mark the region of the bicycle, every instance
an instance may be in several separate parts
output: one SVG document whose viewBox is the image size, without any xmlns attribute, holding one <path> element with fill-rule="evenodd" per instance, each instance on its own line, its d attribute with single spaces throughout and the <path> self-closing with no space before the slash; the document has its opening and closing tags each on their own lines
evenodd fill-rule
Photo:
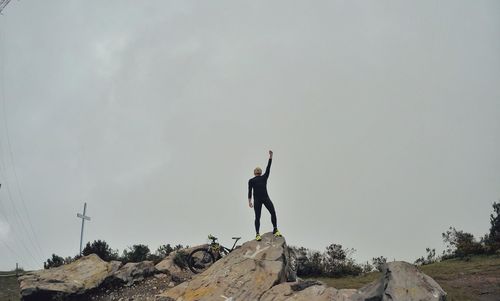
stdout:
<svg viewBox="0 0 500 301">
<path fill-rule="evenodd" d="M 208 238 L 212 242 L 206 247 L 198 248 L 194 250 L 189 254 L 187 262 L 190 270 L 195 274 L 203 272 L 205 270 L 218 260 L 220 259 L 241 246 L 236 246 L 237 241 L 241 239 L 241 237 L 231 237 L 235 241 L 231 249 L 227 248 L 223 246 L 216 241 L 219 239 L 209 234 Z"/>
</svg>

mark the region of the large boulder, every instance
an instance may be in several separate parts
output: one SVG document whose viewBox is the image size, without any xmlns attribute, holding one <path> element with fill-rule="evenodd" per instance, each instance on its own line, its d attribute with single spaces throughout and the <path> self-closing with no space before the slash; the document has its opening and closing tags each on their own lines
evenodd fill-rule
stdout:
<svg viewBox="0 0 500 301">
<path fill-rule="evenodd" d="M 360 289 L 354 297 L 359 298 L 353 300 L 376 300 L 387 301 L 391 300 L 422 301 L 442 301 L 446 300 L 446 292 L 441 288 L 439 284 L 430 277 L 421 272 L 416 266 L 405 262 L 400 261 L 398 262 L 391 262 L 385 265 L 382 278 Z"/>
<path fill-rule="evenodd" d="M 378 280 L 371 283 L 358 290 L 348 289 L 337 289 L 329 287 L 318 281 L 305 281 L 293 283 L 283 283 L 275 286 L 262 295 L 259 301 L 306 301 L 310 300 L 327 301 L 422 301 L 442 301 L 446 300 L 446 292 L 430 277 L 419 271 L 417 267 L 406 262 L 390 262 L 384 268 L 383 276 Z"/>
<path fill-rule="evenodd" d="M 282 283 L 275 286 L 263 294 L 259 301 L 307 301 L 311 300 L 326 301 L 345 301 L 352 300 L 351 297 L 358 291 L 354 289 L 346 289 L 338 290 L 332 287 L 328 287 L 319 281 L 298 281 L 300 282 L 288 283 Z"/>
<path fill-rule="evenodd" d="M 121 264 L 120 262 L 113 262 L 109 263 L 100 259 L 95 253 L 81 258 L 69 264 L 63 265 L 59 267 L 31 272 L 23 276 L 19 277 L 20 289 L 22 299 L 26 301 L 31 300 L 51 300 L 56 298 L 60 299 L 70 295 L 83 294 L 90 290 L 98 287 L 104 280 L 117 271 Z"/>
<path fill-rule="evenodd" d="M 290 269 L 288 251 L 284 238 L 274 237 L 272 233 L 267 233 L 262 236 L 262 241 L 249 241 L 214 264 L 208 269 L 191 280 L 183 283 L 158 296 L 158 300 L 192 301 L 197 300 L 258 300 L 268 290 L 277 284 L 284 282 L 288 279 L 294 280 L 293 273 Z"/>
<path fill-rule="evenodd" d="M 156 271 L 153 261 L 143 261 L 138 263 L 131 262 L 127 263 L 106 280 L 107 283 L 120 284 L 124 285 L 129 286 L 139 281 L 142 281 L 146 277 L 153 275 Z"/>
<path fill-rule="evenodd" d="M 188 256 L 192 251 L 198 248 L 207 248 L 209 244 L 203 244 L 205 245 L 200 245 L 188 248 L 181 249 L 181 250 L 172 252 L 155 266 L 156 270 L 162 273 L 166 274 L 171 275 L 173 280 L 178 283 L 192 277 L 192 273 L 187 266 L 183 267 L 178 266 L 175 262 L 175 258 L 182 252 L 184 256 Z"/>
</svg>

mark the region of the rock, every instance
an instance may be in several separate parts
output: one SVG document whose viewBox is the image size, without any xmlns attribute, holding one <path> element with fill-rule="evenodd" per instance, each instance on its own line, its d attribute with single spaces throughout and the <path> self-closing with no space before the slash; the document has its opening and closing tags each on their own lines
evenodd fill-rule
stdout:
<svg viewBox="0 0 500 301">
<path fill-rule="evenodd" d="M 112 267 L 112 273 L 113 273 L 117 272 L 122 266 L 124 264 L 120 261 L 111 261 L 110 263 Z"/>
<path fill-rule="evenodd" d="M 346 289 L 338 290 L 332 287 L 328 287 L 324 284 L 318 281 L 299 281 L 301 282 L 289 283 L 283 283 L 275 286 L 262 295 L 259 301 L 307 301 L 311 300 L 326 301 L 348 301 L 358 291 L 353 289 Z"/>
<path fill-rule="evenodd" d="M 284 238 L 276 238 L 270 233 L 265 233 L 261 242 L 250 241 L 215 263 L 204 272 L 193 276 L 191 280 L 175 285 L 192 275 L 185 270 L 178 276 L 168 270 L 139 284 L 133 284 L 157 271 L 152 262 L 129 263 L 121 267 L 121 262 L 105 262 L 95 255 L 84 257 L 70 264 L 56 268 L 29 273 L 19 278 L 23 300 L 96 300 L 92 296 L 93 292 L 102 292 L 107 300 L 134 300 L 149 301 L 156 293 L 156 300 L 171 301 L 203 301 L 207 300 L 232 301 L 248 300 L 267 301 L 307 301 L 311 300 L 328 301 L 441 301 L 446 300 L 446 294 L 433 279 L 420 272 L 416 266 L 403 262 L 392 262 L 387 264 L 380 279 L 358 290 L 332 288 L 319 281 L 304 281 L 296 278 L 290 266 L 290 256 Z M 118 291 L 112 287 L 100 285 L 111 282 L 127 283 L 129 287 L 120 287 Z M 93 290 L 100 286 L 99 290 Z"/>
<path fill-rule="evenodd" d="M 214 264 L 204 272 L 195 276 L 189 281 L 181 284 L 158 296 L 156 300 L 174 300 L 178 301 L 211 300 L 259 300 L 260 296 L 277 284 L 284 282 L 289 278 L 293 278 L 293 274 L 288 263 L 287 250 L 285 239 L 281 237 L 277 238 L 271 233 L 267 233 L 262 236 L 262 241 L 249 241 Z"/>
<path fill-rule="evenodd" d="M 154 267 L 158 270 L 158 271 L 172 275 L 175 275 L 181 278 L 184 278 L 184 272 L 191 273 L 187 266 L 183 269 L 174 263 L 174 259 L 177 253 L 181 251 L 188 255 L 195 249 L 203 247 L 204 248 L 209 247 L 205 243 L 204 245 L 200 245 L 188 248 L 185 248 L 181 250 L 172 252 Z"/>
<path fill-rule="evenodd" d="M 169 277 L 165 274 L 161 273 L 157 274 L 156 274 L 153 276 L 157 279 L 161 279 Z"/>
<path fill-rule="evenodd" d="M 178 274 L 172 274 L 171 276 L 171 280 L 176 283 L 180 283 L 185 282 L 188 278 L 183 277 Z"/>
<path fill-rule="evenodd" d="M 293 283 L 283 283 L 275 286 L 262 295 L 259 301 L 289 301 L 293 300 L 298 301 L 319 300 L 342 301 L 363 301 L 367 300 L 394 301 L 442 301 L 446 300 L 446 294 L 438 284 L 433 279 L 419 271 L 415 266 L 405 262 L 390 262 L 386 267 L 383 275 L 380 280 L 374 282 L 358 290 L 348 289 L 343 289 L 339 290 L 327 287 L 319 281 L 304 281 Z"/>
<path fill-rule="evenodd" d="M 82 294 L 92 289 L 97 287 L 116 270 L 118 264 L 105 262 L 94 254 L 92 254 L 81 258 L 69 264 L 58 267 L 45 270 L 34 271 L 18 278 L 22 299 L 26 301 L 31 300 L 50 300 L 54 298 L 63 298 L 70 295 L 77 294 Z"/>
<path fill-rule="evenodd" d="M 157 301 L 184 301 L 227 300 L 233 301 L 246 300 L 273 301 L 307 301 L 311 300 L 326 301 L 399 301 L 442 301 L 446 299 L 446 294 L 442 289 L 433 279 L 422 273 L 413 265 L 403 262 L 394 262 L 387 264 L 384 274 L 380 279 L 358 290 L 350 289 L 336 289 L 328 286 L 318 281 L 307 281 L 297 280 L 289 264 L 290 258 L 284 238 L 276 238 L 270 233 L 265 233 L 261 242 L 253 241 L 248 242 L 211 266 L 204 272 L 195 276 L 189 281 L 180 284 L 163 293 L 156 296 Z"/>
<path fill-rule="evenodd" d="M 143 280 L 144 278 L 154 274 L 156 270 L 153 261 L 143 261 L 136 263 L 130 262 L 124 265 L 109 278 L 105 281 L 114 284 L 126 284 L 124 285 L 129 286 L 137 282 Z"/>
<path fill-rule="evenodd" d="M 427 301 L 442 301 L 446 300 L 446 292 L 430 277 L 419 271 L 416 266 L 405 262 L 389 262 L 384 268 L 383 275 L 379 281 L 376 281 L 360 289 L 353 297 L 358 299 L 353 300 L 384 300 Z"/>
</svg>

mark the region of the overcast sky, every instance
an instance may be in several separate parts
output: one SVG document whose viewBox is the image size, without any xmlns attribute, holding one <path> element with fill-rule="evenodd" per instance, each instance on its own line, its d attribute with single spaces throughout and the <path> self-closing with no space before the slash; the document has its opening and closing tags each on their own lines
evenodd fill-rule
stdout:
<svg viewBox="0 0 500 301">
<path fill-rule="evenodd" d="M 488 231 L 492 203 L 500 198 L 500 1 L 65 1 L 20 1 L 11 1 L 0 16 L 0 270 L 14 269 L 16 261 L 26 269 L 39 268 L 52 253 L 71 257 L 79 252 L 81 220 L 75 216 L 88 203 L 84 241 L 103 239 L 118 250 L 143 242 L 153 250 L 165 243 L 194 245 L 205 242 L 209 232 L 221 238 L 222 244 L 231 245 L 231 236 L 254 237 L 253 212 L 246 203 L 247 182 L 256 166 L 265 167 L 269 148 L 276 153 L 267 188 L 277 211 L 279 227 L 289 244 L 321 250 L 333 242 L 357 250 L 354 257 L 360 262 L 379 256 L 412 262 L 430 247 L 443 250 L 441 234 L 451 225 L 480 237 Z M 268 212 L 263 210 L 262 233 L 272 229 Z"/>
</svg>

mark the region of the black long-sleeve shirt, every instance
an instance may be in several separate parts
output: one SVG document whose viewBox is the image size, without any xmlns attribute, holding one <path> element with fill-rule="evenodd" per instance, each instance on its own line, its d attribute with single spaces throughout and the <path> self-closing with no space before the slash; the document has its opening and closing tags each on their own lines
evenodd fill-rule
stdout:
<svg viewBox="0 0 500 301">
<path fill-rule="evenodd" d="M 269 198 L 267 191 L 267 181 L 269 176 L 272 159 L 269 159 L 268 162 L 265 173 L 264 174 L 260 176 L 256 176 L 248 181 L 248 198 L 249 200 L 252 196 L 252 191 L 253 189 L 253 193 L 254 199 L 258 200 L 262 200 L 268 198 Z"/>
</svg>

